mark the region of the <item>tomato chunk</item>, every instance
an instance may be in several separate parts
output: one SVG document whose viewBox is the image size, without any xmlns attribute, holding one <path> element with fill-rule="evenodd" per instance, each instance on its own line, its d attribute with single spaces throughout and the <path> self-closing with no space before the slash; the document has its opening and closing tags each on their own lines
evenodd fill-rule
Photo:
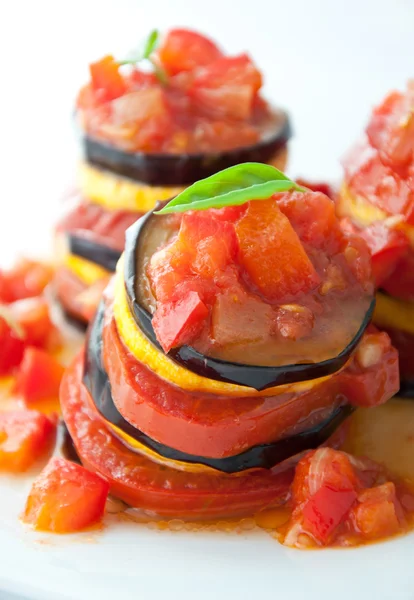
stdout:
<svg viewBox="0 0 414 600">
<path fill-rule="evenodd" d="M 320 489 L 312 496 L 306 504 L 303 510 L 303 526 L 310 534 L 322 544 L 326 544 L 335 530 L 347 515 L 357 496 L 356 492 L 352 489 L 346 490 L 337 490 L 327 485 L 322 485 Z"/>
<path fill-rule="evenodd" d="M 12 325 L 10 321 L 3 316 L 0 315 L 0 342 L 1 346 L 0 359 L 0 376 L 10 374 L 20 363 L 23 357 L 25 347 L 25 343 L 21 331 Z"/>
<path fill-rule="evenodd" d="M 159 58 L 167 72 L 172 76 L 183 71 L 190 71 L 198 67 L 206 66 L 222 56 L 221 52 L 215 44 L 205 36 L 190 30 L 182 29 L 176 29 L 169 31 L 158 51 Z"/>
<path fill-rule="evenodd" d="M 93 89 L 101 94 L 102 100 L 109 101 L 114 99 L 122 95 L 127 90 L 122 76 L 119 71 L 119 66 L 112 55 L 107 55 L 100 60 L 90 65 L 90 72 L 92 85 Z"/>
<path fill-rule="evenodd" d="M 381 537 L 394 535 L 400 531 L 404 520 L 403 510 L 397 498 L 395 486 L 392 482 L 388 482 L 373 488 L 366 489 L 358 494 L 358 501 L 353 511 L 352 518 L 357 529 L 366 539 L 371 540 Z"/>
<path fill-rule="evenodd" d="M 109 484 L 97 475 L 78 465 L 61 458 L 52 458 L 36 480 L 33 485 L 26 504 L 23 521 L 33 525 L 35 529 L 60 533 L 66 533 L 78 531 L 88 527 L 98 522 L 102 519 L 109 490 Z"/>
<path fill-rule="evenodd" d="M 35 297 L 17 301 L 10 305 L 10 313 L 24 333 L 24 337 L 26 345 L 52 350 L 59 344 L 59 333 L 51 319 L 49 305 L 46 299 L 42 296 Z"/>
<path fill-rule="evenodd" d="M 50 266 L 45 264 L 27 259 L 21 259 L 12 269 L 5 271 L 0 271 L 0 303 L 10 303 L 21 299 L 28 298 L 40 295 L 48 283 L 50 283 L 54 273 L 54 269 Z"/>
<path fill-rule="evenodd" d="M 236 225 L 236 231 L 240 246 L 241 262 L 252 284 L 267 298 L 271 300 L 276 300 L 288 297 L 293 297 L 300 292 L 305 292 L 317 286 L 320 280 L 297 235 L 286 216 L 281 211 L 274 199 L 250 203 L 246 213 Z"/>
<path fill-rule="evenodd" d="M 157 309 L 152 322 L 157 338 L 165 352 L 168 352 L 171 348 L 188 343 L 199 333 L 209 313 L 208 309 L 201 299 L 197 292 L 190 292 L 184 297 L 175 303 L 163 304 Z"/>
<path fill-rule="evenodd" d="M 16 392 L 29 404 L 36 401 L 56 397 L 58 396 L 60 383 L 64 370 L 63 366 L 52 356 L 39 349 L 30 347 L 25 350 L 23 359 L 16 380 Z"/>
<path fill-rule="evenodd" d="M 22 472 L 29 468 L 48 448 L 53 439 L 56 427 L 55 422 L 38 411 L 26 410 L 8 412 L 0 413 L 0 470 L 15 472 Z"/>
</svg>

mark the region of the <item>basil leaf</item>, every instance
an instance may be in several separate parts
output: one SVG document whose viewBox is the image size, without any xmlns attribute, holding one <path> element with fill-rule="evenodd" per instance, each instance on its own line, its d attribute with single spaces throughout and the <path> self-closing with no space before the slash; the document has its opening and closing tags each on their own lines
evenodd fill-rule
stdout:
<svg viewBox="0 0 414 600">
<path fill-rule="evenodd" d="M 274 193 L 293 190 L 302 192 L 306 191 L 277 169 L 269 165 L 258 163 L 243 163 L 224 170 L 191 185 L 175 197 L 163 208 L 155 213 L 162 214 L 195 210 L 205 210 L 211 208 L 221 208 L 227 206 L 241 205 L 251 200 L 260 200 L 267 199 Z"/>
<path fill-rule="evenodd" d="M 158 46 L 159 40 L 159 34 L 158 30 L 154 29 L 149 35 L 145 43 L 144 48 L 142 54 L 142 58 L 147 60 L 150 56 Z"/>
</svg>

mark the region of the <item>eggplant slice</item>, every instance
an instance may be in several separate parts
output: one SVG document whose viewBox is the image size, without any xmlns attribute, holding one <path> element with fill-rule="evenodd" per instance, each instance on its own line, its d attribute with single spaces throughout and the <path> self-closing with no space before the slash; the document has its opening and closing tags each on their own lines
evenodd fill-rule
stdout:
<svg viewBox="0 0 414 600">
<path fill-rule="evenodd" d="M 192 464 L 202 464 L 227 474 L 236 473 L 249 469 L 258 468 L 272 469 L 275 465 L 304 451 L 316 448 L 325 442 L 355 409 L 350 405 L 345 405 L 335 408 L 328 419 L 311 429 L 269 444 L 257 445 L 237 455 L 220 459 L 209 458 L 188 454 L 165 445 L 154 440 L 133 426 L 125 420 L 114 404 L 109 380 L 103 364 L 102 355 L 102 333 L 105 305 L 101 302 L 93 324 L 89 331 L 86 346 L 83 382 L 88 390 L 99 413 L 109 422 L 140 443 L 161 456 L 169 459 Z M 138 452 L 122 441 L 131 451 Z"/>
<path fill-rule="evenodd" d="M 191 347 L 186 345 L 170 350 L 167 355 L 174 361 L 189 370 L 203 377 L 229 383 L 251 387 L 259 391 L 275 386 L 316 379 L 333 374 L 341 369 L 346 363 L 358 344 L 371 320 L 375 306 L 375 298 L 373 298 L 358 331 L 350 343 L 335 357 L 316 363 L 304 363 L 279 366 L 257 366 L 246 364 L 230 362 L 206 356 Z M 137 296 L 138 283 L 140 275 L 137 271 L 137 255 L 141 238 L 145 232 L 145 228 L 152 218 L 162 218 L 153 215 L 153 210 L 141 218 L 127 230 L 126 235 L 124 278 L 128 304 L 137 325 L 150 341 L 162 352 L 162 348 L 158 342 L 152 326 L 152 316 L 140 302 Z M 158 210 L 166 203 L 159 203 L 154 210 Z"/>
<path fill-rule="evenodd" d="M 281 150 L 285 147 L 292 134 L 291 125 L 287 113 L 278 109 L 274 114 L 274 124 L 271 131 L 267 134 L 255 145 L 218 152 L 190 154 L 161 154 L 137 152 L 133 153 L 124 151 L 83 134 L 80 141 L 86 161 L 95 166 L 150 185 L 180 186 L 190 184 L 207 177 L 221 170 L 243 162 L 269 162 Z"/>
<path fill-rule="evenodd" d="M 122 252 L 102 244 L 95 242 L 87 237 L 77 236 L 69 233 L 67 235 L 70 253 L 77 256 L 92 262 L 106 269 L 111 272 L 115 272 L 116 266 Z"/>
</svg>

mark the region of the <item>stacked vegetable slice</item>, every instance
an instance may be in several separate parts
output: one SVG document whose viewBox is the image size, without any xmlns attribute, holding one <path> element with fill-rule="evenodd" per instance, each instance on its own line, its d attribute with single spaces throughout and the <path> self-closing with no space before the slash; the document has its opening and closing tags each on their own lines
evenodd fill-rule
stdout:
<svg viewBox="0 0 414 600">
<path fill-rule="evenodd" d="M 213 518 L 246 514 L 286 501 L 294 465 L 303 451 L 340 440 L 342 423 L 356 405 L 372 406 L 387 401 L 398 389 L 398 361 L 387 335 L 368 328 L 373 306 L 373 296 L 368 249 L 359 237 L 342 233 L 331 202 L 324 194 L 305 191 L 274 168 L 253 162 L 225 170 L 191 186 L 158 213 L 151 213 L 128 231 L 125 253 L 112 284 L 108 288 L 88 336 L 86 347 L 66 374 L 61 389 L 61 404 L 66 423 L 82 463 L 108 480 L 113 493 L 131 505 L 158 515 L 198 518 Z"/>
<path fill-rule="evenodd" d="M 348 228 L 358 231 L 366 240 L 371 250 L 376 283 L 380 290 L 377 295 L 377 307 L 374 320 L 381 328 L 387 331 L 399 351 L 401 374 L 403 382 L 402 391 L 412 396 L 414 386 L 414 369 L 412 359 L 414 347 L 414 280 L 413 276 L 414 256 L 413 246 L 414 168 L 414 89 L 411 81 L 405 92 L 393 92 L 374 110 L 363 138 L 351 151 L 345 162 L 345 177 L 338 203 L 339 214 L 348 220 Z"/>
<path fill-rule="evenodd" d="M 56 278 L 57 295 L 69 315 L 85 322 L 90 320 L 105 285 L 123 248 L 125 230 L 141 215 L 154 207 L 156 201 L 171 198 L 192 182 L 238 163 L 253 160 L 270 163 L 283 168 L 286 162 L 287 142 L 291 134 L 289 121 L 285 112 L 269 106 L 260 96 L 262 76 L 247 54 L 231 57 L 225 56 L 215 44 L 205 37 L 192 31 L 177 29 L 169 32 L 161 42 L 156 30 L 150 34 L 141 50 L 122 62 L 108 55 L 90 66 L 90 81 L 79 93 L 76 112 L 83 158 L 79 168 L 79 194 L 57 227 L 57 253 L 61 265 Z"/>
</svg>

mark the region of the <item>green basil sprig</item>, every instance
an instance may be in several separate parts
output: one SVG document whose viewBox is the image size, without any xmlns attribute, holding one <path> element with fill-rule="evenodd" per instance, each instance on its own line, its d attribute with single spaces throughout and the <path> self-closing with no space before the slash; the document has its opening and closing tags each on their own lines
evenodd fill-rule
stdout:
<svg viewBox="0 0 414 600">
<path fill-rule="evenodd" d="M 192 184 L 155 214 L 162 214 L 195 210 L 206 210 L 212 208 L 241 205 L 251 200 L 262 200 L 267 199 L 275 193 L 293 190 L 302 192 L 306 190 L 299 186 L 282 172 L 270 165 L 250 162 L 237 165 L 223 170 L 209 177 Z"/>
<path fill-rule="evenodd" d="M 120 66 L 125 65 L 135 65 L 143 61 L 149 61 L 154 69 L 154 73 L 161 83 L 166 84 L 168 80 L 166 73 L 154 58 L 153 55 L 154 51 L 158 48 L 160 40 L 159 30 L 153 29 L 144 42 L 141 51 L 136 54 L 134 54 L 129 58 L 123 60 L 117 61 Z"/>
</svg>

